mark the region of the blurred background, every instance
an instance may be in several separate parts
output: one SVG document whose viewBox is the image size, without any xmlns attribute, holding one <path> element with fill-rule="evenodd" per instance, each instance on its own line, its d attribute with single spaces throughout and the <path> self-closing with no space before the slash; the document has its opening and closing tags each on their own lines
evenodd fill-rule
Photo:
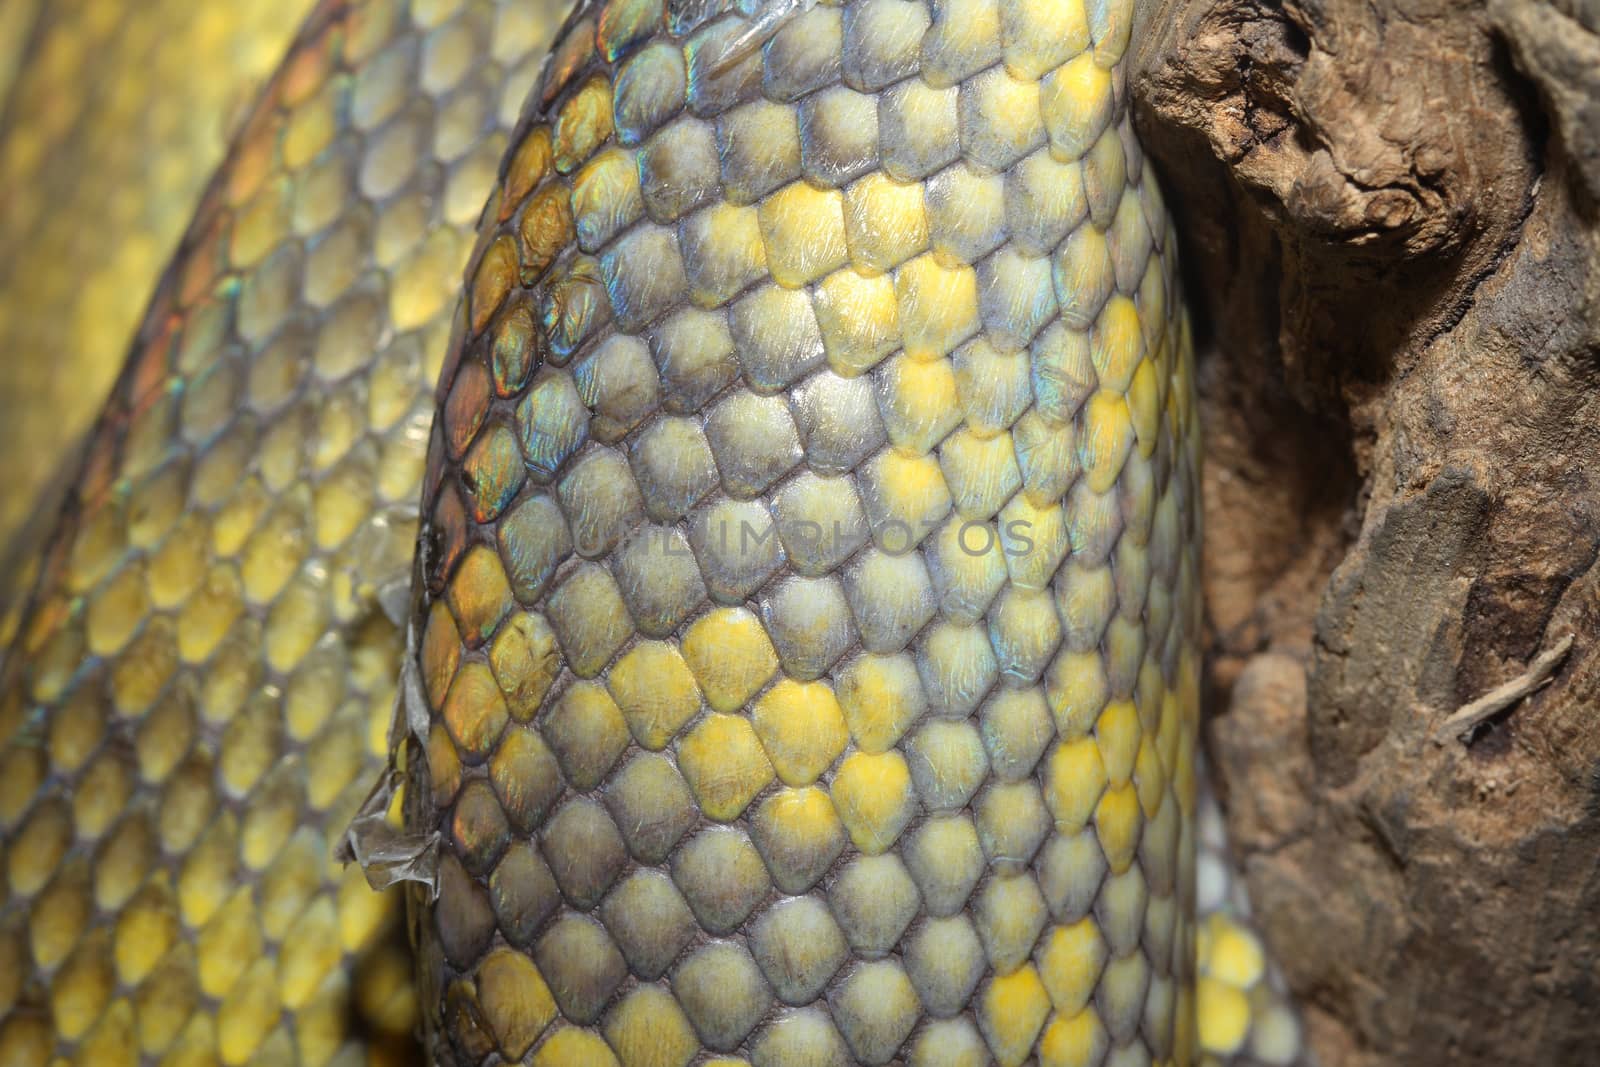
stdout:
<svg viewBox="0 0 1600 1067">
<path fill-rule="evenodd" d="M 0 257 L 0 560 L 7 560 L 1 605 L 26 581 L 26 525 L 51 511 L 61 492 L 61 471 L 101 408 L 150 296 L 238 122 L 312 7 L 312 0 L 0 0 Z"/>
</svg>

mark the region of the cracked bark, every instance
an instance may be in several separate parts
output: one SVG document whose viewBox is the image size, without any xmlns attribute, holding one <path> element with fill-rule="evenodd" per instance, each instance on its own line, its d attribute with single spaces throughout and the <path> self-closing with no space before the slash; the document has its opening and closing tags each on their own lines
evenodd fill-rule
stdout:
<svg viewBox="0 0 1600 1067">
<path fill-rule="evenodd" d="M 1324 1065 L 1591 1062 L 1600 1016 L 1600 323 L 1600 0 L 1166 0 L 1143 13 L 1150 26 L 1131 83 L 1143 138 L 1183 226 L 1189 295 L 1208 345 L 1200 376 L 1208 425 L 1207 536 L 1212 711 L 1207 741 L 1258 915 L 1306 1009 L 1311 1038 Z M 1576 641 L 1551 682 L 1480 727 L 1469 744 L 1431 736 L 1453 710 L 1510 679 L 1568 634 Z"/>
</svg>

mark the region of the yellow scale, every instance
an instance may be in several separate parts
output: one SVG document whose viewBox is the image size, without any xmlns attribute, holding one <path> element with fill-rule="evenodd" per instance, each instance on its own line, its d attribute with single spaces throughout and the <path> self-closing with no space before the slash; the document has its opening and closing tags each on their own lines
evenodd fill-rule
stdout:
<svg viewBox="0 0 1600 1067">
<path fill-rule="evenodd" d="M 1130 15 L 1115 5 L 873 2 L 798 11 L 759 53 L 734 42 L 744 22 L 711 10 L 670 27 L 650 4 L 610 4 L 573 20 L 538 84 L 556 13 L 522 2 L 324 4 L 255 108 L 150 310 L 50 549 L 0 697 L 0 821 L 7 875 L 0 915 L 0 1063 L 407 1062 L 415 1009 L 390 904 L 328 855 L 382 763 L 403 639 L 388 617 L 402 601 L 435 379 L 448 368 L 428 500 L 430 598 L 417 629 L 422 698 L 436 714 L 410 769 L 426 775 L 408 829 L 442 833 L 441 898 L 422 919 L 424 1020 L 464 1062 L 498 1054 L 540 1063 L 656 1063 L 726 1051 L 776 1065 L 810 1051 L 860 1060 L 1093 1062 L 1117 1048 L 1186 1049 L 1187 963 L 1145 961 L 1142 929 L 1182 940 L 1179 851 L 1138 858 L 1149 833 L 1185 837 L 1196 663 L 1184 651 L 1169 674 L 1135 656 L 1141 622 L 1108 610 L 1137 555 L 1094 558 L 1130 484 L 1149 494 L 1149 530 L 1181 529 L 1186 503 L 1126 474 L 1130 462 L 1182 472 L 1197 440 L 1160 200 L 1126 133 L 1115 73 Z M 1252 934 L 1219 912 L 1198 927 L 1200 1044 L 1286 1063 L 1297 1053 Z M 1176 545 L 1167 613 L 1192 635 L 1193 549 Z M 969 522 L 1028 531 L 1034 553 L 971 553 Z M 718 553 L 714 533 L 761 518 L 780 525 L 754 552 Z M 124 279 L 148 270 L 58 250 L 56 260 Z M 850 531 L 848 549 L 783 536 L 807 523 Z M 446 312 L 469 264 L 468 299 L 452 345 Z M 91 411 L 99 392 L 58 374 L 73 402 Z M 99 343 L 71 346 L 89 366 L 109 366 Z M 185 27 L 202 36 L 230 31 L 214 14 Z M 506 138 L 532 88 L 533 123 Z"/>
</svg>

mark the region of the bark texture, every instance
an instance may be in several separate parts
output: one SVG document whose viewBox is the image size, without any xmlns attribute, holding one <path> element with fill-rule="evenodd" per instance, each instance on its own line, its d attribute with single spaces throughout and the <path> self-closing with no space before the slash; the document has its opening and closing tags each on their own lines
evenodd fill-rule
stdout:
<svg viewBox="0 0 1600 1067">
<path fill-rule="evenodd" d="M 1132 81 L 1143 135 L 1183 226 L 1190 294 L 1209 344 L 1201 381 L 1208 420 L 1207 535 L 1213 695 L 1208 744 L 1259 916 L 1307 1010 L 1311 1038 L 1324 1065 L 1593 1063 L 1600 1026 L 1600 252 L 1600 0 L 1172 0 L 1147 12 L 1152 30 Z M 1434 736 L 1451 711 L 1524 672 L 1529 661 L 1570 634 L 1576 640 L 1549 683 L 1462 739 Z"/>
</svg>

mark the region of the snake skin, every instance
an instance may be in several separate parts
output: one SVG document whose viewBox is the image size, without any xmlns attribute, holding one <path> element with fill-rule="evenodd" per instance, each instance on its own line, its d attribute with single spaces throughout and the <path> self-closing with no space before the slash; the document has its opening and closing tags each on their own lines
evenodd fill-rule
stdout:
<svg viewBox="0 0 1600 1067">
<path fill-rule="evenodd" d="M 485 214 L 430 445 L 416 645 L 428 715 L 410 770 L 409 829 L 442 839 L 435 890 L 412 889 L 425 1024 L 434 1062 L 575 1064 L 675 1067 L 718 1053 L 765 1067 L 855 1063 L 1161 1064 L 1195 1059 L 1194 774 L 1199 695 L 1198 425 L 1170 224 L 1128 122 L 1123 72 L 1133 13 L 1131 0 L 853 0 L 792 10 L 776 29 L 732 4 L 616 0 L 582 6 L 568 23 Z"/>
<path fill-rule="evenodd" d="M 759 1064 L 810 1048 L 849 1062 L 1012 1062 L 1033 1014 L 1046 1011 L 1022 1055 L 1070 1063 L 1192 1044 L 1176 979 L 1195 972 L 1177 932 L 1186 853 L 1160 873 L 1151 834 L 1209 843 L 1145 816 L 1141 788 L 1183 804 L 1189 731 L 1058 710 L 1065 659 L 1115 597 L 1066 611 L 1025 554 L 977 553 L 911 521 L 943 485 L 952 515 L 1039 516 L 1056 504 L 1037 479 L 1086 480 L 1123 448 L 1114 515 L 1057 509 L 1070 561 L 1097 523 L 1116 586 L 1131 463 L 1174 478 L 1149 526 L 1180 522 L 1194 439 L 1175 315 L 1150 308 L 1174 284 L 1165 218 L 1124 122 L 1105 29 L 1127 13 L 1061 4 L 929 8 L 902 0 L 813 10 L 725 71 L 716 49 L 733 16 L 619 4 L 577 18 L 551 68 L 547 139 L 517 137 L 487 219 L 514 237 L 478 250 L 459 344 L 447 344 L 445 318 L 498 157 L 556 23 L 548 5 L 477 0 L 323 3 L 246 125 L 157 298 L 81 474 L 1 693 L 0 1063 L 412 1062 L 410 959 L 393 937 L 393 904 L 327 855 L 382 760 L 400 638 L 381 608 L 402 592 L 433 379 L 452 351 L 438 452 L 457 501 L 432 508 L 428 621 L 447 617 L 458 642 L 424 765 L 445 772 L 412 796 L 412 823 L 444 831 L 440 911 L 420 923 L 426 1016 L 439 1052 L 494 1063 L 509 1040 L 529 1063 L 650 1063 L 739 1046 Z M 1022 333 L 1095 332 L 1107 309 L 1046 296 L 1020 265 L 1058 252 L 1039 228 L 1081 210 L 1111 273 L 1143 272 L 1120 292 L 1142 341 L 1171 347 L 1127 381 L 1122 444 L 1089 445 L 1088 393 L 1108 392 L 1088 348 L 1048 400 Z M 1129 184 L 1084 185 L 1050 222 L 1043 155 L 1056 126 L 1017 164 L 965 144 L 1012 123 L 1009 105 L 964 118 L 962 85 L 1037 81 L 1078 47 L 1078 69 L 1113 88 L 1085 156 L 1049 160 L 1087 176 L 1119 149 Z M 1208 1055 L 1289 1063 L 1299 1034 L 1227 892 L 1199 925 L 1199 1037 Z M 1192 559 L 1165 576 L 1175 663 L 1193 630 Z M 1163 445 L 1147 452 L 1136 424 L 1138 374 L 1158 374 Z M 652 270 L 675 242 L 683 275 L 618 285 L 619 248 Z M 580 569 L 621 599 L 564 613 L 555 604 Z M 705 1027 L 765 995 L 771 1005 L 739 1040 Z M 1148 982 L 1130 1042 L 1111 973 Z M 801 454 L 775 475 L 768 433 L 782 409 Z M 1146 263 L 1117 253 L 1127 203 L 1147 228 Z M 702 592 L 636 601 L 687 560 Z M 495 946 L 479 960 L 441 954 L 450 924 Z M 1101 878 L 1117 830 L 1110 793 L 1127 800 L 1123 871 Z M 713 535 L 750 524 L 757 550 L 729 555 Z M 423 680 L 449 647 L 421 626 Z M 859 138 L 859 96 L 875 102 L 876 145 Z M 629 630 L 607 665 L 594 629 Z M 1150 943 L 1167 929 L 1166 972 L 1152 974 Z M 1062 775 L 1098 761 L 1104 786 Z M 795 335 L 796 292 L 815 317 Z"/>
<path fill-rule="evenodd" d="M 1259 1065 L 1263 1067 L 1296 1064 L 1313 1067 L 1315 1062 L 1304 1045 L 1300 1023 L 1279 964 L 1271 958 L 1252 920 L 1250 901 L 1228 847 L 1222 813 L 1214 792 L 1207 787 L 1202 766 L 1197 844 L 1197 1006 L 1204 1067 Z"/>
<path fill-rule="evenodd" d="M 198 4 L 191 0 L 0 0 L 0 189 L 0 345 L 7 367 L 0 379 L 0 475 L 0 547 L 8 543 L 35 506 L 35 494 L 48 489 L 103 405 L 155 283 L 192 215 L 201 189 L 223 158 L 231 121 L 257 94 L 312 4 L 308 1 Z M 0 606 L 12 600 L 10 590 L 0 588 Z"/>
<path fill-rule="evenodd" d="M 407 570 L 435 379 L 461 270 L 510 127 L 557 25 L 550 8 L 518 2 L 324 2 L 251 114 L 159 292 L 92 442 L 0 690 L 0 815 L 6 873 L 0 923 L 0 1063 L 18 1067 L 66 1060 L 89 1064 L 411 1062 L 415 1009 L 396 903 L 332 860 L 330 848 L 381 766 L 401 644 L 376 595 Z"/>
</svg>

